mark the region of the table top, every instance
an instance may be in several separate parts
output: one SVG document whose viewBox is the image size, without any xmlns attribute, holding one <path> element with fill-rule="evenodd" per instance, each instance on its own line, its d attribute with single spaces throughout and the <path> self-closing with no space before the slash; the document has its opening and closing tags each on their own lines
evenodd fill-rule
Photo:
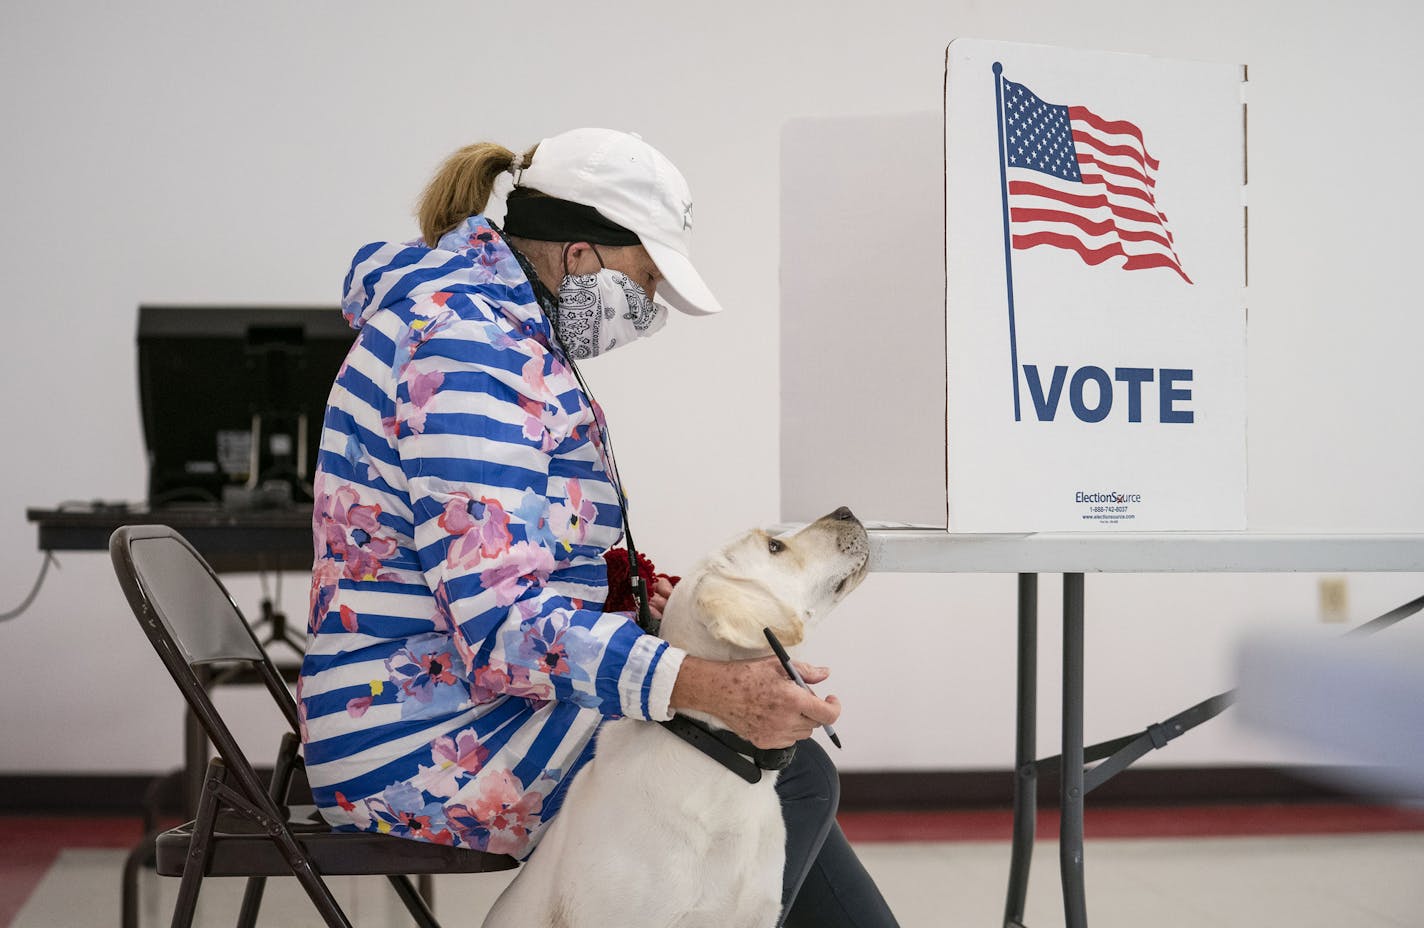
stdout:
<svg viewBox="0 0 1424 928">
<path fill-rule="evenodd" d="M 1374 534 L 1144 533 L 1097 534 L 1077 533 L 1043 533 L 1016 535 L 958 535 L 940 529 L 872 527 L 870 531 L 872 572 L 984 573 L 1281 572 L 1424 572 L 1424 534 Z"/>
<path fill-rule="evenodd" d="M 61 507 L 52 509 L 32 508 L 26 511 L 27 520 L 37 525 L 40 551 L 106 551 L 112 531 L 123 525 L 160 524 L 174 528 L 192 543 L 217 572 L 288 570 L 305 571 L 311 568 L 313 556 L 311 503 L 279 509 L 236 510 L 214 505 L 174 505 L 152 510 L 141 504 Z"/>
<path fill-rule="evenodd" d="M 871 571 L 948 573 L 1315 572 L 1424 572 L 1424 534 L 1121 533 L 1117 534 L 1043 533 L 1012 535 L 963 535 L 930 528 L 870 526 Z M 275 563 L 303 570 L 311 565 L 311 511 L 308 505 L 284 509 L 240 511 L 194 506 L 148 510 L 138 506 L 71 509 L 27 509 L 26 517 L 39 526 L 41 550 L 106 550 L 108 535 L 120 525 L 154 523 L 169 525 L 184 533 L 206 556 L 227 562 L 237 555 L 243 566 L 231 565 L 227 569 L 254 569 Z"/>
<path fill-rule="evenodd" d="M 176 505 L 150 509 L 143 503 L 60 508 L 30 508 L 26 510 L 26 520 L 43 525 L 68 526 L 150 524 L 164 524 L 180 529 L 184 527 L 239 526 L 287 528 L 296 525 L 310 530 L 312 519 L 311 503 L 284 508 L 237 510 L 214 505 Z"/>
</svg>

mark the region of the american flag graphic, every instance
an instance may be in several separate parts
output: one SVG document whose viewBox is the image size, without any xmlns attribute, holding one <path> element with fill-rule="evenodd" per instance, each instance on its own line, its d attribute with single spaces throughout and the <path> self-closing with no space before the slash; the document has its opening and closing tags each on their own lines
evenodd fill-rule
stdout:
<svg viewBox="0 0 1424 928">
<path fill-rule="evenodd" d="M 1087 264 L 1095 266 L 1116 258 L 1123 258 L 1122 270 L 1169 267 L 1191 284 L 1176 253 L 1166 215 L 1157 207 L 1155 193 L 1158 162 L 1148 153 L 1140 128 L 1129 121 L 1105 119 L 1087 108 L 1046 103 L 1024 85 L 1002 78 L 1002 136 L 1012 248 L 1022 250 L 1044 245 L 1075 251 Z"/>
</svg>

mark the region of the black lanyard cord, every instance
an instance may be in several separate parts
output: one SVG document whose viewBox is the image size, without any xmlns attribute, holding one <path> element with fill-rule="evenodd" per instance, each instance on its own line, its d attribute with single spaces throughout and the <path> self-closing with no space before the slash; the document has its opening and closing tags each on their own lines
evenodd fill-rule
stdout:
<svg viewBox="0 0 1424 928">
<path fill-rule="evenodd" d="M 639 562 L 631 531 L 626 499 L 618 473 L 610 438 L 599 417 L 597 404 L 574 360 L 558 342 L 557 328 L 558 298 L 543 284 L 531 262 L 506 239 L 507 244 L 533 288 L 537 301 L 549 320 L 554 334 L 553 340 L 563 360 L 573 372 L 580 387 L 589 401 L 594 421 L 593 427 L 598 430 L 602 444 L 605 467 L 618 499 L 629 563 L 629 580 L 637 605 L 638 623 L 648 634 L 657 635 L 661 622 L 651 614 L 648 593 L 639 571 Z M 491 223 L 498 233 L 504 234 L 498 227 Z"/>
<path fill-rule="evenodd" d="M 637 605 L 638 623 L 648 634 L 657 635 L 661 624 L 651 613 L 648 592 L 641 576 L 637 551 L 632 535 L 626 500 L 609 433 L 603 426 L 597 411 L 597 403 L 573 359 L 566 356 L 565 360 L 572 371 L 583 392 L 588 398 L 593 416 L 593 427 L 598 430 L 604 451 L 605 467 L 618 499 L 629 562 L 629 580 Z"/>
</svg>

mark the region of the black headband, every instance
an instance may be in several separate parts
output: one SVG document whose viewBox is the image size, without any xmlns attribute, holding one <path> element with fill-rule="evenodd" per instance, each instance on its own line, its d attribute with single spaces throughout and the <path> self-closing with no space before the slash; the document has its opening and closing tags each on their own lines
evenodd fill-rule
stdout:
<svg viewBox="0 0 1424 928">
<path fill-rule="evenodd" d="M 585 242 L 615 246 L 639 245 L 641 240 L 635 233 L 607 219 L 592 207 L 559 198 L 547 196 L 521 195 L 517 191 L 509 197 L 503 227 L 507 235 L 543 241 L 562 242 Z"/>
</svg>

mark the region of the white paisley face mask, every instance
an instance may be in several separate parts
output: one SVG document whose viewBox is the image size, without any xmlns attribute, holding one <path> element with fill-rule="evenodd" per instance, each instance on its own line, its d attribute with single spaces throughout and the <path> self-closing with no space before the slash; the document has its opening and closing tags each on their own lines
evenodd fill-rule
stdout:
<svg viewBox="0 0 1424 928">
<path fill-rule="evenodd" d="M 594 357 L 658 332 L 667 321 L 667 310 L 649 298 L 645 290 L 623 273 L 605 267 L 594 275 L 566 275 L 560 287 L 558 309 L 553 323 L 556 334 L 566 353 L 576 361 Z"/>
</svg>

